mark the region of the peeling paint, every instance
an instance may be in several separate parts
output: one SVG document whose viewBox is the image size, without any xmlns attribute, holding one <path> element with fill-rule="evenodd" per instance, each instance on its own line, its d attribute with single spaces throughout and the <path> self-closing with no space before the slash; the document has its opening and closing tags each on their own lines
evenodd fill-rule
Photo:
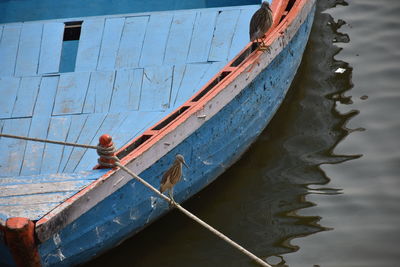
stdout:
<svg viewBox="0 0 400 267">
<path fill-rule="evenodd" d="M 59 247 L 61 243 L 61 239 L 58 233 L 54 235 L 53 238 L 54 244 L 57 246 L 55 247 Z"/>
</svg>

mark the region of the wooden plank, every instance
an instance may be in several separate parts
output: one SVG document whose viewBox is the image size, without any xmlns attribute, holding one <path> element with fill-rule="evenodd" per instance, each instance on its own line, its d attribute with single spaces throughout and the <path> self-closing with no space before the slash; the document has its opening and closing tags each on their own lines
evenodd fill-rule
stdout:
<svg viewBox="0 0 400 267">
<path fill-rule="evenodd" d="M 149 67 L 144 69 L 142 90 L 140 98 L 139 110 L 143 110 L 156 111 L 164 110 L 169 108 L 170 96 L 171 89 L 172 83 L 172 66 L 165 66 Z"/>
<path fill-rule="evenodd" d="M 171 99 L 171 105 L 178 106 L 188 100 L 193 94 L 195 92 L 199 89 L 198 85 L 200 81 L 208 69 L 211 65 L 210 63 L 205 63 L 201 64 L 187 64 L 185 72 L 180 86 L 176 95 L 176 99 Z"/>
<path fill-rule="evenodd" d="M 105 21 L 104 31 L 102 40 L 98 64 L 97 66 L 97 70 L 115 70 L 115 64 L 122 33 L 123 28 L 125 20 L 125 18 L 112 18 Z"/>
<path fill-rule="evenodd" d="M 1 94 L 0 101 L 0 119 L 3 118 L 11 118 L 11 116 L 18 90 L 20 81 L 20 78 L 12 77 L 0 77 L 0 96 Z"/>
<path fill-rule="evenodd" d="M 34 107 L 38 93 L 41 79 L 41 77 L 22 77 L 20 83 L 15 103 L 13 108 L 12 117 L 25 117 L 32 116 Z"/>
<path fill-rule="evenodd" d="M 41 80 L 38 96 L 35 105 L 33 113 L 34 116 L 50 116 L 52 112 L 55 100 L 56 93 L 58 88 L 59 76 L 47 76 L 49 77 L 44 76 Z"/>
<path fill-rule="evenodd" d="M 90 72 L 83 72 L 79 73 L 75 72 L 76 73 L 64 73 L 60 75 L 60 76 L 53 114 L 53 115 L 74 114 L 79 114 L 83 111 L 83 106 L 87 90 L 90 76 Z"/>
<path fill-rule="evenodd" d="M 28 175 L 39 174 L 41 168 L 43 156 L 43 152 L 45 147 L 45 143 L 30 141 L 28 141 L 26 147 L 25 153 L 22 164 L 20 175 Z M 32 119 L 30 128 L 29 133 L 29 137 L 46 139 L 49 126 L 50 122 L 50 116 L 34 116 Z"/>
<path fill-rule="evenodd" d="M 50 173 L 54 173 L 58 171 L 59 165 L 61 161 L 64 146 L 56 144 L 52 144 L 46 143 L 43 154 L 43 158 L 41 167 L 40 172 L 41 174 Z M 61 141 L 65 141 L 70 127 L 71 120 L 69 116 L 61 117 L 51 117 L 49 128 L 48 127 L 47 139 Z"/>
<path fill-rule="evenodd" d="M 10 76 L 14 75 L 15 68 L 18 48 L 20 38 L 21 26 L 23 24 L 11 24 L 9 25 L 4 25 L 2 37 L 0 44 L 0 76 Z"/>
<path fill-rule="evenodd" d="M 26 142 L 25 140 L 14 139 L 8 138 L 0 138 L 0 176 L 12 176 L 19 175 L 25 150 Z M 23 136 L 27 136 L 28 134 L 31 118 L 25 118 L 23 119 L 11 119 L 4 122 L 3 130 L 2 132 L 6 134 L 11 134 Z"/>
<path fill-rule="evenodd" d="M 83 22 L 81 32 L 78 51 L 76 60 L 75 71 L 91 71 L 95 70 L 97 65 L 103 32 L 104 24 L 104 19 L 96 18 L 98 19 L 88 19 Z"/>
<path fill-rule="evenodd" d="M 168 38 L 170 27 L 172 20 L 172 14 L 164 13 L 158 13 L 150 16 L 149 22 L 147 28 L 145 37 L 139 66 L 161 65 L 163 62 L 165 52 L 166 44 Z"/>
<path fill-rule="evenodd" d="M 45 23 L 43 27 L 43 35 L 41 44 L 39 64 L 38 71 L 39 74 L 48 73 L 54 73 L 59 72 L 59 68 L 61 56 L 62 47 L 64 30 L 64 23 L 56 22 L 51 22 L 49 23 Z"/>
<path fill-rule="evenodd" d="M 6 185 L 1 187 L 2 191 L 2 197 L 23 196 L 25 195 L 42 194 L 58 192 L 68 192 L 75 191 L 85 186 L 89 182 L 85 181 L 77 180 L 79 181 L 65 181 L 45 183 L 39 183 L 27 184 L 21 187 L 20 185 Z"/>
<path fill-rule="evenodd" d="M 35 106 L 29 132 L 30 137 L 46 139 L 51 117 L 51 115 L 59 77 L 57 76 L 50 77 L 43 77 L 41 81 L 39 92 Z M 28 141 L 26 148 L 25 157 L 24 157 L 21 171 L 21 175 L 26 175 L 39 174 L 40 172 L 45 144 L 40 142 Z"/>
<path fill-rule="evenodd" d="M 167 43 L 164 59 L 164 64 L 168 64 L 170 65 L 186 63 L 187 58 L 191 39 L 193 31 L 194 23 L 196 16 L 195 12 L 187 12 L 183 13 L 179 13 L 175 14 L 172 22 Z"/>
<path fill-rule="evenodd" d="M 139 100 L 140 100 L 143 75 L 143 69 L 135 69 L 131 70 L 121 70 L 117 71 L 115 83 L 113 90 L 111 102 L 110 107 L 110 112 L 114 112 L 132 110 L 137 110 L 139 107 Z"/>
<path fill-rule="evenodd" d="M 103 134 L 110 134 L 113 132 L 114 128 L 118 128 L 120 124 L 124 121 L 128 114 L 127 112 L 108 114 L 104 120 L 98 131 L 98 134 L 91 140 L 90 145 L 98 145 L 98 138 Z M 89 170 L 93 168 L 97 163 L 98 156 L 96 150 L 92 149 L 88 149 L 85 153 L 75 169 L 74 172 L 79 171 Z"/>
<path fill-rule="evenodd" d="M 1 42 L 3 30 L 3 27 L 1 24 L 0 29 L 0 44 Z"/>
<path fill-rule="evenodd" d="M 110 106 L 111 98 L 113 90 L 115 75 L 115 71 L 100 71 L 96 72 L 92 72 L 90 78 L 88 90 L 84 105 L 83 112 L 86 113 L 91 113 L 95 112 L 97 113 L 108 112 Z"/>
<path fill-rule="evenodd" d="M 84 126 L 88 116 L 87 114 L 83 114 L 81 115 L 72 115 L 71 118 L 71 123 L 70 127 L 66 141 L 69 142 L 73 142 L 73 143 L 77 142 L 79 137 L 82 132 Z M 64 169 L 68 161 L 73 150 L 73 147 L 69 146 L 65 146 L 63 152 L 62 159 L 59 166 L 58 172 L 62 172 Z"/>
<path fill-rule="evenodd" d="M 240 13 L 234 34 L 232 41 L 231 47 L 229 53 L 228 60 L 230 60 L 234 58 L 247 44 L 250 41 L 249 36 L 249 29 L 250 21 L 252 16 L 259 7 L 258 5 L 253 5 L 255 6 L 249 6 L 244 9 L 241 9 Z"/>
<path fill-rule="evenodd" d="M 120 126 L 115 128 L 111 133 L 114 142 L 116 147 L 119 148 L 138 136 L 142 133 L 149 127 L 153 125 L 162 118 L 166 116 L 165 112 L 143 111 L 132 111 L 134 112 L 129 112 L 127 116 Z"/>
<path fill-rule="evenodd" d="M 77 138 L 77 143 L 84 144 L 89 144 L 95 137 L 99 137 L 98 130 L 102 124 L 106 115 L 102 113 L 96 113 L 94 114 L 90 114 L 85 122 L 85 124 L 81 131 L 78 140 Z M 73 172 L 87 149 L 81 148 L 73 148 L 73 150 L 62 172 Z"/>
<path fill-rule="evenodd" d="M 48 203 L 58 203 L 64 200 L 69 196 L 70 196 L 71 190 L 66 192 L 49 193 L 45 194 L 35 194 L 31 195 L 15 196 L 1 197 L 0 195 L 0 207 L 2 208 L 5 206 L 15 206 L 30 205 L 34 205 Z"/>
<path fill-rule="evenodd" d="M 170 102 L 170 108 L 172 108 L 172 109 L 177 107 L 175 104 L 179 90 L 180 87 L 186 70 L 186 64 L 182 65 L 175 65 L 173 71 L 173 79 L 171 91 Z"/>
<path fill-rule="evenodd" d="M 43 23 L 24 23 L 21 32 L 17 57 L 16 61 L 15 76 L 21 76 L 36 75 L 38 68 L 40 49 L 42 37 L 43 27 Z"/>
<path fill-rule="evenodd" d="M 229 50 L 230 49 L 234 31 L 236 26 L 237 20 L 241 10 L 225 10 L 220 13 L 217 18 L 214 34 L 211 45 L 210 52 L 208 59 L 208 61 L 224 61 L 228 60 Z"/>
<path fill-rule="evenodd" d="M 122 34 L 121 40 L 116 59 L 115 66 L 116 69 L 127 68 L 127 69 L 134 68 L 138 67 L 141 53 L 143 45 L 144 38 L 149 18 L 149 16 L 141 16 L 137 17 L 132 17 L 126 18 L 125 23 Z"/>
<path fill-rule="evenodd" d="M 209 54 L 215 26 L 216 20 L 218 13 L 217 11 L 199 11 L 196 18 L 195 25 L 190 46 L 189 54 L 188 55 L 187 62 L 207 62 Z"/>
<path fill-rule="evenodd" d="M 21 185 L 25 184 L 42 183 L 46 183 L 66 181 L 75 181 L 80 180 L 91 181 L 95 180 L 100 177 L 108 171 L 104 169 L 98 169 L 96 170 L 92 170 L 73 173 L 59 173 L 45 174 L 35 175 L 23 176 L 5 177 L 0 179 L 0 186 L 9 185 L 14 185 L 19 184 Z"/>
</svg>

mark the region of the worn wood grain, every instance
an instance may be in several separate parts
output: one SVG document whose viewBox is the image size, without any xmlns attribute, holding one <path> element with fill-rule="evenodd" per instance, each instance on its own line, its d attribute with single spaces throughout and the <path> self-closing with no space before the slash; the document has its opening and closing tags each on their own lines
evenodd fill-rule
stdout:
<svg viewBox="0 0 400 267">
<path fill-rule="evenodd" d="M 40 51 L 40 56 L 38 70 L 38 74 L 52 73 L 56 73 L 59 71 L 59 67 L 61 58 L 62 47 L 64 28 L 64 23 L 58 22 L 50 22 L 44 24 L 43 29 L 43 34 Z"/>
<path fill-rule="evenodd" d="M 97 18 L 95 19 L 88 19 L 83 22 L 81 32 L 75 67 L 75 71 L 91 71 L 95 70 L 97 66 L 104 26 L 104 18 Z"/>
<path fill-rule="evenodd" d="M 20 78 L 12 77 L 0 77 L 0 93 L 2 97 L 0 97 L 0 118 L 11 118 L 11 116 L 16 98 L 17 95 L 20 82 Z"/>
<path fill-rule="evenodd" d="M 17 55 L 19 42 L 20 38 L 20 35 L 22 24 L 18 23 L 16 24 L 5 25 L 3 29 L 2 38 L 0 42 L 0 77 L 5 76 L 14 76 Z"/>
<path fill-rule="evenodd" d="M 115 64 L 122 33 L 123 27 L 125 22 L 125 18 L 112 18 L 110 19 L 106 19 L 105 22 L 104 31 L 101 43 L 101 47 L 98 61 L 97 70 L 115 70 Z"/>
<path fill-rule="evenodd" d="M 140 16 L 136 17 L 130 17 L 126 18 L 118 51 L 115 64 L 116 69 L 126 69 L 135 68 L 139 66 L 139 62 L 141 54 L 149 16 Z"/>
<path fill-rule="evenodd" d="M 40 84 L 41 80 L 41 77 L 23 77 L 21 79 L 15 103 L 13 108 L 12 117 L 28 117 L 32 116 L 39 89 Z"/>
<path fill-rule="evenodd" d="M 216 23 L 216 27 L 214 33 L 211 45 L 210 52 L 208 59 L 210 61 L 224 61 L 228 60 L 229 50 L 230 49 L 233 36 L 236 25 L 238 18 L 239 13 L 240 15 L 240 10 L 224 10 L 218 15 Z"/>
</svg>

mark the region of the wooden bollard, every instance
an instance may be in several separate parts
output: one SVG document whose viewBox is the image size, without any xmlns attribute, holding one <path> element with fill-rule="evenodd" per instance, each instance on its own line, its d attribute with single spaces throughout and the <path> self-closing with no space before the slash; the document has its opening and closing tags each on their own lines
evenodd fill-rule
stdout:
<svg viewBox="0 0 400 267">
<path fill-rule="evenodd" d="M 18 217 L 14 217 L 7 219 L 5 228 L 4 230 L 6 243 L 9 248 L 15 262 L 18 267 L 37 267 L 41 266 L 40 254 L 39 254 L 36 241 L 35 240 L 35 227 L 34 223 L 30 219 Z"/>
<path fill-rule="evenodd" d="M 99 169 L 108 168 L 113 168 L 110 166 L 114 166 L 115 162 L 115 160 L 104 157 L 106 155 L 101 155 L 98 150 L 99 156 L 99 165 L 95 167 Z M 114 146 L 114 144 L 111 136 L 107 134 L 103 134 L 99 139 L 99 146 L 106 149 Z M 111 157 L 115 157 L 116 155 L 115 151 L 111 152 L 107 152 L 107 156 Z"/>
</svg>

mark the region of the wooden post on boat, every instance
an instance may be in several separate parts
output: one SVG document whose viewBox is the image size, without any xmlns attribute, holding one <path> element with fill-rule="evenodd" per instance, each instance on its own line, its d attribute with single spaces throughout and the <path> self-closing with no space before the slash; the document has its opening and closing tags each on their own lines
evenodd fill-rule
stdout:
<svg viewBox="0 0 400 267">
<path fill-rule="evenodd" d="M 35 238 L 35 227 L 34 223 L 30 219 L 18 217 L 14 217 L 7 219 L 5 229 L 4 228 L 6 242 L 14 259 L 16 266 L 21 267 L 40 267 L 41 265 L 40 256 L 38 251 L 37 244 Z"/>
<path fill-rule="evenodd" d="M 107 134 L 103 134 L 99 139 L 99 143 L 98 145 L 97 152 L 100 156 L 98 160 L 99 165 L 94 168 L 98 168 L 102 169 L 103 168 L 110 168 L 115 167 L 115 160 L 116 156 L 114 144 L 111 136 Z"/>
</svg>

